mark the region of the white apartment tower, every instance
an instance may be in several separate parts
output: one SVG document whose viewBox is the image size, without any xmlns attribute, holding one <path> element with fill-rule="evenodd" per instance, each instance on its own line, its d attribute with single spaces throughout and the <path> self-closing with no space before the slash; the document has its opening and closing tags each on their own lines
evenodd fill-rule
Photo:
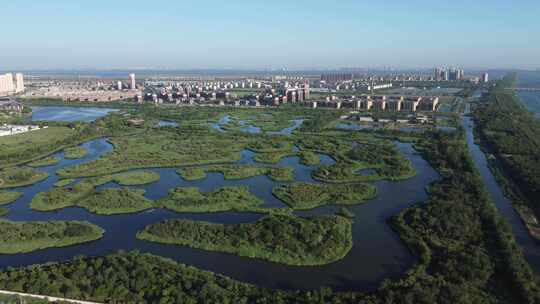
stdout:
<svg viewBox="0 0 540 304">
<path fill-rule="evenodd" d="M 24 83 L 24 77 L 22 73 L 17 73 L 15 77 L 15 92 L 18 93 L 24 92 L 25 88 Z"/>
<path fill-rule="evenodd" d="M 489 80 L 489 75 L 486 71 L 486 73 L 483 73 L 482 76 L 482 81 L 483 83 L 487 83 Z"/>
<path fill-rule="evenodd" d="M 134 73 L 130 73 L 129 76 L 130 89 L 133 90 L 137 89 L 136 88 L 136 80 L 135 75 Z"/>
<path fill-rule="evenodd" d="M 8 74 L 0 75 L 0 96 L 3 95 L 7 95 L 12 94 L 15 90 L 15 88 L 13 80 L 13 75 L 10 73 L 6 73 Z"/>
</svg>

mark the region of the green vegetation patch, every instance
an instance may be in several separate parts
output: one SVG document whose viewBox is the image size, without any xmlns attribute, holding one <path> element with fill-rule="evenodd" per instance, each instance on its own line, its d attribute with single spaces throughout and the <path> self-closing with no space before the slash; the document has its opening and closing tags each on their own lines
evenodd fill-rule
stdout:
<svg viewBox="0 0 540 304">
<path fill-rule="evenodd" d="M 22 196 L 22 193 L 18 192 L 4 191 L 0 191 L 0 205 L 4 205 L 9 204 L 15 201 Z"/>
<path fill-rule="evenodd" d="M 220 163 L 231 163 L 240 160 L 240 153 L 245 147 L 247 139 L 242 136 L 223 134 L 216 134 L 209 130 L 192 130 L 192 132 L 184 132 L 181 128 L 174 131 L 163 129 L 154 129 L 143 134 L 138 134 L 131 136 L 114 137 L 110 139 L 115 148 L 113 152 L 109 153 L 94 161 L 62 169 L 57 172 L 62 178 L 87 177 L 105 175 L 135 169 L 165 167 L 172 167 L 196 165 L 204 165 Z"/>
<path fill-rule="evenodd" d="M 349 209 L 345 207 L 342 207 L 337 210 L 335 214 L 339 216 L 342 216 L 351 219 L 355 218 L 356 215 Z"/>
<path fill-rule="evenodd" d="M 158 173 L 150 171 L 141 171 L 137 172 L 131 172 L 120 174 L 114 176 L 114 181 L 120 185 L 127 186 L 141 185 L 148 184 L 156 182 L 160 179 L 160 175 Z"/>
<path fill-rule="evenodd" d="M 11 167 L 0 171 L 0 189 L 5 188 L 11 188 L 27 186 L 40 182 L 48 177 L 48 173 L 35 171 L 31 168 L 27 167 Z"/>
<path fill-rule="evenodd" d="M 53 185 L 56 187 L 64 187 L 75 182 L 77 180 L 73 179 L 63 179 L 58 181 Z"/>
<path fill-rule="evenodd" d="M 24 162 L 25 161 L 32 161 L 34 158 L 47 155 L 57 150 L 58 147 L 72 141 L 76 135 L 76 131 L 66 127 L 51 127 L 47 128 L 10 136 L 3 137 L 0 143 L 0 166 Z"/>
<path fill-rule="evenodd" d="M 1 207 L 0 208 L 0 217 L 4 217 L 5 216 L 9 213 L 9 209 Z"/>
<path fill-rule="evenodd" d="M 292 151 L 294 146 L 292 141 L 288 138 L 277 136 L 261 136 L 253 141 L 248 145 L 248 149 L 258 153 L 281 152 L 287 152 Z"/>
<path fill-rule="evenodd" d="M 15 222 L 0 220 L 0 231 L 3 231 L 0 235 L 0 254 L 10 254 L 25 253 L 42 249 L 54 247 L 63 247 L 96 240 L 102 237 L 104 230 L 90 223 L 73 221 L 69 222 L 65 221 L 37 222 Z"/>
<path fill-rule="evenodd" d="M 85 148 L 79 147 L 71 147 L 73 148 L 68 148 L 64 150 L 64 157 L 67 159 L 79 159 L 85 157 L 88 153 L 88 152 Z"/>
<path fill-rule="evenodd" d="M 214 166 L 202 167 L 190 167 L 179 169 L 177 172 L 182 178 L 189 181 L 200 180 L 206 178 L 207 174 L 211 172 L 218 173 L 222 173 L 227 180 L 239 180 L 262 175 L 266 175 L 273 180 L 282 182 L 294 180 L 294 171 L 292 168 L 276 167 L 268 167 L 244 165 L 212 165 Z"/>
<path fill-rule="evenodd" d="M 70 187 L 56 187 L 46 192 L 39 193 L 31 200 L 30 208 L 39 211 L 51 211 L 69 207 L 75 206 L 77 202 L 94 193 L 95 189 L 94 184 L 88 181 L 84 181 Z"/>
<path fill-rule="evenodd" d="M 352 247 L 352 222 L 344 217 L 322 217 L 302 218 L 293 216 L 277 215 L 272 215 L 263 218 L 253 223 L 232 225 L 226 225 L 184 220 L 170 220 L 148 226 L 142 231 L 137 234 L 137 238 L 155 242 L 182 245 L 205 250 L 226 252 L 248 257 L 263 259 L 279 263 L 307 266 L 328 264 L 342 259 Z"/>
<path fill-rule="evenodd" d="M 311 209 L 330 203 L 351 205 L 360 203 L 367 200 L 372 199 L 376 196 L 377 190 L 375 186 L 367 184 L 350 184 L 328 185 L 321 184 L 295 183 L 296 184 L 282 185 L 273 189 L 273 194 L 292 208 L 296 210 L 302 210 Z"/>
<path fill-rule="evenodd" d="M 179 174 L 184 180 L 191 181 L 201 180 L 206 178 L 206 170 L 202 167 L 185 167 L 187 168 L 182 168 L 177 170 L 177 174 Z"/>
<path fill-rule="evenodd" d="M 49 156 L 51 157 L 47 157 L 40 160 L 29 163 L 28 166 L 33 167 L 43 167 L 50 166 L 58 164 L 60 160 L 57 157 L 53 156 Z"/>
<path fill-rule="evenodd" d="M 130 213 L 134 213 L 153 208 L 153 202 L 144 197 L 145 190 L 136 189 L 122 188 L 120 189 L 105 189 L 99 192 L 97 192 L 89 196 L 76 204 L 79 206 L 85 208 L 94 213 L 104 215 L 108 215 Z"/>
<path fill-rule="evenodd" d="M 232 210 L 244 210 L 260 206 L 263 202 L 258 198 L 249 192 L 248 188 L 244 186 L 231 186 L 229 187 L 223 187 L 209 193 L 201 193 L 198 188 L 176 188 L 171 190 L 168 197 L 158 201 L 157 204 L 164 207 L 177 212 L 220 212 Z"/>
<path fill-rule="evenodd" d="M 302 151 L 299 153 L 300 159 L 300 163 L 307 166 L 315 166 L 320 164 L 320 159 L 319 155 L 311 151 Z"/>
<path fill-rule="evenodd" d="M 413 177 L 417 174 L 409 160 L 404 157 L 393 145 L 382 142 L 378 142 L 355 147 L 346 152 L 339 155 L 337 163 L 331 166 L 325 166 L 321 167 L 312 174 L 314 178 L 321 181 L 333 183 L 347 183 L 373 181 L 384 179 L 389 180 L 401 180 Z M 363 173 L 367 169 L 374 172 Z"/>
<path fill-rule="evenodd" d="M 227 277 L 181 264 L 172 260 L 153 255 L 134 252 L 121 252 L 104 256 L 94 257 L 77 258 L 63 263 L 53 263 L 17 268 L 12 268 L 0 273 L 0 289 L 7 290 L 91 301 L 102 303 L 254 303 L 264 295 L 255 286 L 235 281 Z M 267 291 L 267 299 L 275 298 L 276 291 Z M 3 303 L 21 303 L 18 298 L 12 301 L 7 300 Z M 25 299 L 24 303 L 33 304 Z M 273 303 L 270 299 L 267 303 Z"/>
</svg>

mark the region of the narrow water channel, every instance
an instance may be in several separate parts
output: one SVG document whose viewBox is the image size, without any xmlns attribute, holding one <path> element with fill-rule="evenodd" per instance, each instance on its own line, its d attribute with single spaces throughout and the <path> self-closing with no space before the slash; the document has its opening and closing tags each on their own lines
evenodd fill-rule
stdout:
<svg viewBox="0 0 540 304">
<path fill-rule="evenodd" d="M 512 205 L 511 201 L 505 197 L 503 191 L 497 182 L 490 169 L 486 156 L 478 145 L 474 142 L 474 122 L 471 117 L 465 116 L 463 122 L 466 132 L 467 143 L 469 151 L 485 185 L 493 201 L 501 214 L 510 225 L 517 242 L 522 249 L 526 259 L 536 273 L 540 273 L 540 243 L 533 239 L 529 234 L 524 224 Z"/>
</svg>

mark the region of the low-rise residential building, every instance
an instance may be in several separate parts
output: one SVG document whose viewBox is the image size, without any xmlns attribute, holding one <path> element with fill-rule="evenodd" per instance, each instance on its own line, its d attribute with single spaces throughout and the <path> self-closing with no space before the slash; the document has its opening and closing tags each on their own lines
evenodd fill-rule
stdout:
<svg viewBox="0 0 540 304">
<path fill-rule="evenodd" d="M 9 98 L 0 98 L 0 112 L 15 113 L 22 113 L 24 108 L 24 106 L 20 103 L 13 99 Z"/>
</svg>

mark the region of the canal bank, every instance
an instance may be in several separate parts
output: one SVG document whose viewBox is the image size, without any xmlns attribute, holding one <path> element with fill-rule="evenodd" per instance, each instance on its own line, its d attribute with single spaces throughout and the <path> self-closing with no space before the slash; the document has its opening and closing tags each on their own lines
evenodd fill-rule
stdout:
<svg viewBox="0 0 540 304">
<path fill-rule="evenodd" d="M 504 194 L 503 190 L 498 183 L 489 166 L 488 160 L 481 148 L 475 141 L 474 126 L 474 122 L 471 117 L 465 116 L 463 122 L 466 134 L 466 139 L 469 152 L 492 200 L 501 214 L 509 224 L 516 240 L 521 248 L 524 255 L 531 267 L 536 273 L 540 273 L 540 243 L 531 237 L 524 223 L 519 215 L 516 211 L 511 201 Z"/>
</svg>

